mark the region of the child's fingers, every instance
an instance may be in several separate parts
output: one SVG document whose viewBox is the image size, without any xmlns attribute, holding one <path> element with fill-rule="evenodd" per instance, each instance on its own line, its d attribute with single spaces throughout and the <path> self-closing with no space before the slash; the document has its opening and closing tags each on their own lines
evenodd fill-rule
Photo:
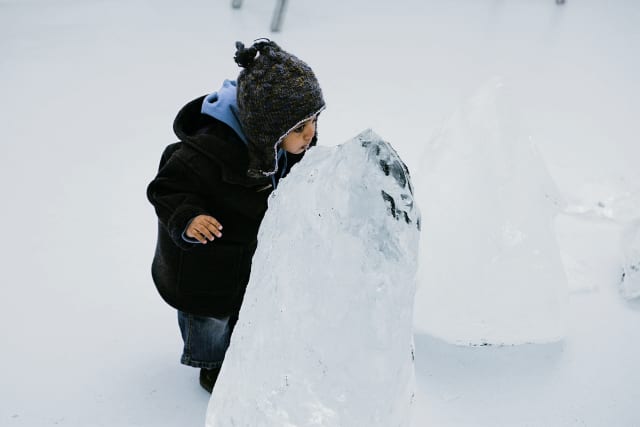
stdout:
<svg viewBox="0 0 640 427">
<path fill-rule="evenodd" d="M 218 237 L 222 237 L 222 233 L 219 231 L 222 229 L 222 225 L 214 218 L 212 217 L 208 217 L 206 218 L 207 222 L 206 225 L 209 231 Z"/>
<path fill-rule="evenodd" d="M 200 243 L 205 244 L 207 243 L 207 239 L 205 235 L 199 230 L 197 225 L 193 224 L 189 228 L 186 233 L 188 237 L 194 238 L 200 242 Z"/>
<path fill-rule="evenodd" d="M 206 223 L 202 223 L 204 224 L 200 224 L 196 225 L 196 231 L 206 239 L 210 241 L 213 241 L 215 237 L 214 236 Z M 206 243 L 206 240 L 205 242 L 202 243 Z"/>
<path fill-rule="evenodd" d="M 201 244 L 206 244 L 208 240 L 213 240 L 213 236 L 208 230 L 205 223 L 199 218 L 195 218 L 191 223 L 186 231 L 186 235 L 191 238 L 198 240 Z"/>
<path fill-rule="evenodd" d="M 223 227 L 217 219 L 213 217 L 206 217 L 207 221 L 212 225 L 217 228 L 217 229 L 222 230 Z"/>
</svg>

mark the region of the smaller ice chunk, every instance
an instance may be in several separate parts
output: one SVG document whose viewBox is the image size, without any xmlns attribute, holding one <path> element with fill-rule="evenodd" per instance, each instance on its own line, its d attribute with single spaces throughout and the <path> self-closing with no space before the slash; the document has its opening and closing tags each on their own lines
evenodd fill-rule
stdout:
<svg viewBox="0 0 640 427">
<path fill-rule="evenodd" d="M 416 197 L 422 207 L 423 218 L 415 315 L 416 328 L 451 343 L 463 345 L 542 343 L 556 341 L 564 338 L 568 295 L 567 282 L 555 233 L 554 218 L 564 204 L 535 144 L 520 129 L 517 116 L 503 84 L 497 79 L 483 88 L 457 111 L 426 147 L 420 168 L 415 171 Z"/>
<path fill-rule="evenodd" d="M 622 241 L 622 250 L 624 258 L 624 263 L 620 290 L 623 297 L 628 300 L 640 298 L 640 220 L 636 220 L 626 227 L 623 232 Z"/>
</svg>

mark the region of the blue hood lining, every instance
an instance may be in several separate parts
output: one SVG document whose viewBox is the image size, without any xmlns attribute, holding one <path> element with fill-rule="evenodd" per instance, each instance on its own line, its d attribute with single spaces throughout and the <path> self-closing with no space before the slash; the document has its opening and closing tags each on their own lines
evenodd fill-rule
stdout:
<svg viewBox="0 0 640 427">
<path fill-rule="evenodd" d="M 238 121 L 237 92 L 236 81 L 225 79 L 222 86 L 219 90 L 208 95 L 204 98 L 201 110 L 201 113 L 213 117 L 231 127 L 241 139 L 245 145 L 248 145 L 248 141 L 245 135 L 239 120 Z"/>
</svg>

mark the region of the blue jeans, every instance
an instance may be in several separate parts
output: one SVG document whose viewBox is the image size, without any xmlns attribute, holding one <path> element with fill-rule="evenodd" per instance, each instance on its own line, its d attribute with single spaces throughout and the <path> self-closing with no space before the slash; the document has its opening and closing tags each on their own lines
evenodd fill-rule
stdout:
<svg viewBox="0 0 640 427">
<path fill-rule="evenodd" d="M 189 366 L 210 369 L 219 368 L 222 364 L 226 351 L 229 345 L 232 327 L 229 316 L 224 318 L 202 317 L 178 311 L 178 321 L 184 343 L 183 353 L 181 359 L 181 363 Z"/>
</svg>

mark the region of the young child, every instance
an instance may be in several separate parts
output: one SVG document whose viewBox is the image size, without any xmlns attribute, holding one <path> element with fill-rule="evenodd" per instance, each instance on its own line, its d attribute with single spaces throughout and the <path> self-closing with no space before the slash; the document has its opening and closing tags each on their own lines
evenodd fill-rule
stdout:
<svg viewBox="0 0 640 427">
<path fill-rule="evenodd" d="M 174 130 L 180 141 L 170 145 L 164 151 L 157 176 L 148 186 L 147 195 L 158 216 L 158 241 L 152 267 L 152 276 L 159 293 L 166 302 L 178 310 L 178 319 L 184 345 L 181 363 L 200 368 L 200 385 L 211 392 L 221 367 L 238 314 L 250 273 L 252 257 L 256 248 L 258 229 L 267 208 L 267 198 L 278 182 L 317 140 L 316 124 L 318 115 L 325 107 L 320 86 L 311 68 L 304 62 L 267 39 L 260 39 L 248 48 L 237 41 L 235 60 L 242 69 L 236 81 L 226 80 L 220 90 L 190 102 L 181 109 L 174 122 Z"/>
</svg>

